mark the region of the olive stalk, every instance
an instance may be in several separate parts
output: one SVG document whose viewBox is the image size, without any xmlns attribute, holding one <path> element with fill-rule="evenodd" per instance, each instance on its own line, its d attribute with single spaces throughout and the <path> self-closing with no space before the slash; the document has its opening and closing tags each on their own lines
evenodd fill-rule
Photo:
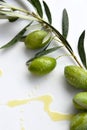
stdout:
<svg viewBox="0 0 87 130">
<path fill-rule="evenodd" d="M 6 8 L 17 11 L 21 12 L 26 14 L 26 17 L 24 17 L 24 14 L 21 14 L 21 16 L 18 12 L 19 16 L 18 14 L 17 17 L 25 19 L 30 20 L 29 16 L 31 16 L 36 19 L 33 20 L 35 20 L 40 23 L 40 24 L 46 28 L 48 28 L 57 36 L 55 37 L 59 37 L 58 38 L 68 51 L 72 56 L 78 65 L 82 68 L 84 68 L 82 66 L 75 55 L 67 40 L 63 37 L 57 29 L 56 29 L 50 24 L 43 19 L 38 15 L 33 12 L 31 12 L 27 10 L 15 7 L 2 2 L 1 3 L 2 5 L 1 6 L 6 9 Z M 4 11 L 4 13 L 2 9 L 0 9 L 1 14 L 7 15 L 7 13 L 9 17 L 9 12 Z M 15 15 L 14 12 L 15 11 L 11 12 L 11 14 L 12 12 L 11 17 L 16 17 L 16 13 Z"/>
</svg>

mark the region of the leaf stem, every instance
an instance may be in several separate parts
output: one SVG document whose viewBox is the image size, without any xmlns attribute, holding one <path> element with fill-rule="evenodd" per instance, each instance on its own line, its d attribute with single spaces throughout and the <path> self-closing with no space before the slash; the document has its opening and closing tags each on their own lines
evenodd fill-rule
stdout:
<svg viewBox="0 0 87 130">
<path fill-rule="evenodd" d="M 62 55 L 61 55 L 57 57 L 56 56 L 56 60 L 64 56 L 72 56 L 68 54 L 64 54 Z"/>
</svg>

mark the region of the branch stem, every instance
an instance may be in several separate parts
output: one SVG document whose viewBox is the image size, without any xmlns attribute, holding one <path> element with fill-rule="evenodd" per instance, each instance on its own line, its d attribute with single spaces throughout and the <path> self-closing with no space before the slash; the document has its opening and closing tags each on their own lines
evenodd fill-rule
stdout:
<svg viewBox="0 0 87 130">
<path fill-rule="evenodd" d="M 26 17 L 28 17 L 29 14 L 31 16 L 36 19 L 38 22 L 41 23 L 43 26 L 45 26 L 48 28 L 57 36 L 58 39 L 61 41 L 62 44 L 65 46 L 65 47 L 68 51 L 71 54 L 74 60 L 76 61 L 76 62 L 80 67 L 83 68 L 79 61 L 78 61 L 77 57 L 75 55 L 70 45 L 69 44 L 68 41 L 60 34 L 60 32 L 50 24 L 44 20 L 36 14 L 32 12 L 29 12 L 28 10 L 23 9 L 12 6 L 2 2 L 3 4 L 2 5 L 9 7 L 9 8 L 14 9 L 23 12 L 28 15 Z M 25 19 L 25 16 L 24 19 Z M 22 17 L 23 18 L 23 17 Z"/>
<path fill-rule="evenodd" d="M 75 55 L 72 49 L 71 49 L 67 46 L 65 45 L 69 42 L 59 33 L 60 32 L 53 27 L 53 26 L 46 22 L 47 21 L 42 20 L 42 23 L 44 23 L 49 27 L 50 27 L 55 34 L 61 41 L 62 43 L 72 56 L 78 65 L 82 68 L 84 68 L 82 66 Z"/>
</svg>

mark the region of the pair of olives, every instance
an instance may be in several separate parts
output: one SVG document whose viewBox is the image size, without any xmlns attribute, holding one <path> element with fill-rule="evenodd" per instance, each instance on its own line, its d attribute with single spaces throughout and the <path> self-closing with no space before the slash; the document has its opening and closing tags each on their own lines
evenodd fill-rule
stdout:
<svg viewBox="0 0 87 130">
<path fill-rule="evenodd" d="M 53 70 L 55 68 L 56 64 L 56 59 L 51 57 L 46 56 L 42 56 L 37 58 L 36 57 L 33 61 L 32 60 L 28 66 L 28 70 L 32 73 L 36 75 L 43 75 L 47 74 Z M 47 44 L 48 44 L 51 38 L 51 37 L 46 38 L 48 34 L 49 33 L 44 30 L 38 30 L 33 32 L 30 33 L 30 35 L 29 33 L 25 39 L 25 44 L 26 48 L 31 49 L 33 50 L 42 48 L 43 47 Z"/>
<path fill-rule="evenodd" d="M 87 111 L 86 113 L 87 109 L 87 92 L 81 92 L 77 94 L 73 97 L 73 102 L 76 109 L 81 110 L 81 113 L 75 115 L 72 119 L 70 125 L 70 130 L 87 130 Z M 84 111 L 86 112 L 82 112 L 82 110 Z"/>
</svg>

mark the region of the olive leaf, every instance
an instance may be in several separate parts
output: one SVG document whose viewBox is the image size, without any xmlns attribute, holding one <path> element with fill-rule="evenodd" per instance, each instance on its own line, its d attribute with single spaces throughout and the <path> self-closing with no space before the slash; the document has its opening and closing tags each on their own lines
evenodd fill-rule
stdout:
<svg viewBox="0 0 87 130">
<path fill-rule="evenodd" d="M 18 41 L 19 41 L 25 32 L 27 27 L 31 25 L 33 23 L 31 22 L 21 30 L 13 39 L 6 44 L 1 47 L 0 48 L 1 49 L 10 47 L 16 43 Z"/>
<path fill-rule="evenodd" d="M 48 6 L 44 0 L 43 2 L 44 7 L 46 14 L 46 15 L 50 24 L 52 24 L 52 18 L 50 10 Z"/>
<path fill-rule="evenodd" d="M 46 38 L 45 41 L 47 38 L 50 38 L 49 42 L 44 47 L 42 47 L 39 52 L 37 52 L 35 56 L 43 52 L 44 51 L 48 48 L 52 40 L 53 40 L 53 37 L 51 37 L 51 33 L 49 32 L 48 35 L 45 37 Z M 50 37 L 51 37 L 51 38 Z M 43 41 L 44 41 L 44 40 Z"/>
<path fill-rule="evenodd" d="M 36 56 L 40 56 L 48 54 L 53 52 L 54 51 L 55 51 L 62 47 L 63 46 L 58 46 L 56 47 L 50 48 L 39 53 L 36 53 L 35 57 Z"/>
<path fill-rule="evenodd" d="M 62 21 L 62 35 L 65 37 L 63 38 L 67 38 L 69 27 L 69 20 L 68 15 L 66 9 L 63 10 Z"/>
<path fill-rule="evenodd" d="M 41 4 L 39 0 L 28 0 L 35 8 L 37 11 L 37 12 L 41 18 L 43 17 L 43 13 Z"/>
<path fill-rule="evenodd" d="M 36 53 L 34 57 L 30 59 L 26 62 L 26 65 L 30 64 L 28 63 L 30 62 L 36 58 L 40 57 L 41 56 L 46 55 L 55 51 L 62 47 L 63 46 L 58 46 L 56 47 L 50 48 L 46 50 L 41 51 Z"/>
<path fill-rule="evenodd" d="M 51 36 L 52 36 L 50 31 L 47 35 L 47 37 L 46 35 L 42 41 L 42 45 L 43 44 L 49 40 L 49 38 L 51 42 Z"/>
<path fill-rule="evenodd" d="M 51 42 L 50 42 L 43 47 L 42 48 L 41 50 L 37 52 L 33 58 L 29 59 L 26 63 L 27 66 L 29 63 L 30 62 L 36 58 L 39 57 L 38 55 L 43 52 L 47 49 Z"/>
<path fill-rule="evenodd" d="M 18 12 L 13 12 L 2 10 L 4 11 L 0 10 L 0 14 L 2 15 L 3 14 L 7 16 L 7 17 L 11 16 L 10 17 L 18 18 L 17 17 L 22 19 L 31 20 L 35 20 L 37 19 L 29 15 L 25 15 L 21 14 Z"/>
<path fill-rule="evenodd" d="M 73 51 L 73 50 L 69 43 L 68 42 L 62 35 L 58 30 L 51 25 L 45 21 L 42 21 L 51 28 L 55 34 L 61 41 L 63 45 L 67 48 L 70 53 L 74 52 Z"/>
<path fill-rule="evenodd" d="M 86 61 L 86 56 L 84 48 L 84 41 L 85 35 L 85 31 L 83 31 L 80 36 L 78 42 L 78 52 L 81 60 L 85 68 L 87 68 Z"/>
<path fill-rule="evenodd" d="M 4 0 L 0 0 L 0 1 L 5 2 Z"/>
</svg>

